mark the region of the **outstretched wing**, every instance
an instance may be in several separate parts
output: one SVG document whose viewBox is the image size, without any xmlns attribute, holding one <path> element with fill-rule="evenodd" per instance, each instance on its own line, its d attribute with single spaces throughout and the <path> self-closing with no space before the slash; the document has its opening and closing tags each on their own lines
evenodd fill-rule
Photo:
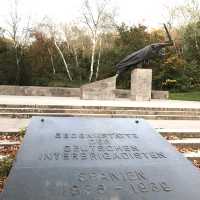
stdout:
<svg viewBox="0 0 200 200">
<path fill-rule="evenodd" d="M 168 42 L 172 44 L 173 46 L 173 41 L 171 36 L 167 28 L 166 24 L 164 24 L 164 27 L 168 38 Z"/>
</svg>

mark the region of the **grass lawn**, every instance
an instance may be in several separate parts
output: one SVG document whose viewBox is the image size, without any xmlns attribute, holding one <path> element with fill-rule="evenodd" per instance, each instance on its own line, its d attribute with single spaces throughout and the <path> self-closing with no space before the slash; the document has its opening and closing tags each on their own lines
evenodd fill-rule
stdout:
<svg viewBox="0 0 200 200">
<path fill-rule="evenodd" d="M 179 100 L 194 101 L 200 101 L 200 91 L 193 91 L 193 92 L 177 93 L 170 93 L 170 99 L 175 100 Z"/>
</svg>

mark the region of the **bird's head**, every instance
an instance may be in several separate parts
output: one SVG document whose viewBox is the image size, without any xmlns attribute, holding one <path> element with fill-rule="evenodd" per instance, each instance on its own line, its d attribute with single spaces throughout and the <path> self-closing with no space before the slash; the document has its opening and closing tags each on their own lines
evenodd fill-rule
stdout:
<svg viewBox="0 0 200 200">
<path fill-rule="evenodd" d="M 163 58 L 165 55 L 165 48 L 163 48 L 163 45 L 159 43 L 155 44 L 152 44 L 151 47 L 152 57 L 156 57 Z"/>
</svg>

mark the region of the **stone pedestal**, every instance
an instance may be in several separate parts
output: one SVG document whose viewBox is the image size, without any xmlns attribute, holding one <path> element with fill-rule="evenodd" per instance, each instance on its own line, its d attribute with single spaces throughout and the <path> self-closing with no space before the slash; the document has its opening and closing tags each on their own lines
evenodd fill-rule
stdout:
<svg viewBox="0 0 200 200">
<path fill-rule="evenodd" d="M 116 76 L 109 78 L 98 81 L 81 86 L 81 99 L 90 100 L 114 100 L 115 98 L 116 80 Z"/>
<path fill-rule="evenodd" d="M 141 101 L 147 101 L 151 100 L 152 81 L 152 69 L 142 69 L 138 68 L 134 70 L 133 70 L 131 74 L 131 98 L 132 100 Z"/>
</svg>

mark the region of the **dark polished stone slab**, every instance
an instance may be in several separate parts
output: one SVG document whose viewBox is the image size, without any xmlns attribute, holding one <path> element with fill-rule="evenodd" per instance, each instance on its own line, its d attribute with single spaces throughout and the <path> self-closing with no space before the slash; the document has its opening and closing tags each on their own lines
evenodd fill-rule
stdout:
<svg viewBox="0 0 200 200">
<path fill-rule="evenodd" d="M 15 164 L 11 171 L 9 178 L 1 199 L 6 200 L 189 200 L 200 200 L 200 171 L 179 153 L 153 129 L 143 120 L 138 119 L 72 118 L 45 118 L 35 117 L 31 121 L 22 146 L 19 151 Z"/>
</svg>

